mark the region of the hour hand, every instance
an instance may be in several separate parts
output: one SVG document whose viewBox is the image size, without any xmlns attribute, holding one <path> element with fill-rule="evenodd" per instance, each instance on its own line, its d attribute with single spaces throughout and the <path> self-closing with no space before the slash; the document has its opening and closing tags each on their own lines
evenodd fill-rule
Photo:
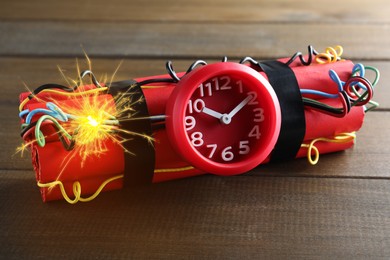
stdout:
<svg viewBox="0 0 390 260">
<path fill-rule="evenodd" d="M 217 119 L 221 119 L 223 116 L 222 114 L 218 112 L 213 110 L 206 107 L 203 107 L 202 112 L 208 115 Z"/>
</svg>

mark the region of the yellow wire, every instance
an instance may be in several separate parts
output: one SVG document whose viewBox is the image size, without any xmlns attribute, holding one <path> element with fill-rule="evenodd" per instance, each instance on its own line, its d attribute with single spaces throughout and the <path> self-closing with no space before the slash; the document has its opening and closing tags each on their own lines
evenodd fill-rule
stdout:
<svg viewBox="0 0 390 260">
<path fill-rule="evenodd" d="M 313 139 L 309 144 L 303 144 L 300 146 L 308 149 L 307 153 L 307 157 L 308 161 L 311 165 L 314 165 L 318 163 L 320 154 L 318 148 L 314 146 L 315 143 L 320 141 L 334 143 L 347 143 L 356 139 L 356 135 L 354 131 L 350 133 L 342 133 L 338 135 L 334 136 L 334 138 L 333 139 L 320 137 L 320 138 Z M 312 153 L 313 151 L 314 153 L 314 158 L 313 160 Z"/>
<path fill-rule="evenodd" d="M 53 188 L 58 185 L 60 188 L 62 195 L 67 202 L 71 204 L 75 204 L 79 201 L 83 202 L 87 202 L 92 200 L 96 198 L 107 184 L 113 181 L 124 177 L 124 175 L 119 175 L 108 179 L 101 184 L 94 194 L 89 197 L 85 198 L 81 198 L 81 185 L 79 181 L 74 182 L 73 185 L 73 193 L 75 197 L 73 200 L 68 196 L 65 190 L 63 183 L 60 181 L 55 181 L 47 183 L 43 183 L 39 182 L 37 183 L 38 187 L 43 188 Z"/>
<path fill-rule="evenodd" d="M 65 92 L 52 89 L 45 89 L 40 92 L 39 93 L 45 92 L 57 94 L 70 97 L 76 96 L 80 96 L 85 95 L 97 93 L 101 91 L 104 91 L 108 89 L 108 87 L 100 87 L 102 88 L 97 88 L 85 91 L 79 92 Z M 25 105 L 30 99 L 27 96 L 21 103 L 19 107 L 19 111 L 23 111 L 22 110 Z"/>
<path fill-rule="evenodd" d="M 25 98 L 20 104 L 19 107 L 19 111 L 22 111 L 23 108 L 30 99 L 29 98 Z"/>
<path fill-rule="evenodd" d="M 63 197 L 68 203 L 73 204 L 74 204 L 80 201 L 81 202 L 87 202 L 91 201 L 96 198 L 107 184 L 111 182 L 124 177 L 124 175 L 119 175 L 108 179 L 101 184 L 94 194 L 86 198 L 81 197 L 81 190 L 82 192 L 81 184 L 78 180 L 73 183 L 73 194 L 75 198 L 71 199 L 66 192 L 65 189 L 63 182 L 58 180 L 53 182 L 45 183 L 37 182 L 37 186 L 41 188 L 54 188 L 55 186 L 59 186 L 61 193 Z M 186 167 L 179 168 L 163 169 L 157 169 L 153 172 L 155 173 L 168 172 L 176 172 L 190 170 L 194 169 L 194 167 L 190 166 Z"/>
<path fill-rule="evenodd" d="M 327 47 L 325 50 L 325 52 L 317 54 L 316 57 L 316 62 L 320 64 L 330 63 L 338 61 L 339 57 L 340 59 L 343 52 L 343 47 L 339 45 L 338 45 L 333 48 L 334 47 Z"/>
<path fill-rule="evenodd" d="M 190 166 L 186 166 L 188 167 L 175 168 L 159 169 L 155 169 L 154 172 L 155 173 L 173 172 L 185 171 L 194 169 L 194 167 Z"/>
<path fill-rule="evenodd" d="M 99 87 L 101 88 L 97 88 L 84 91 L 78 92 L 68 92 L 60 91 L 52 89 L 45 89 L 40 92 L 40 93 L 45 92 L 53 93 L 66 96 L 80 96 L 85 95 L 92 94 L 107 90 L 109 88 L 107 87 Z"/>
</svg>

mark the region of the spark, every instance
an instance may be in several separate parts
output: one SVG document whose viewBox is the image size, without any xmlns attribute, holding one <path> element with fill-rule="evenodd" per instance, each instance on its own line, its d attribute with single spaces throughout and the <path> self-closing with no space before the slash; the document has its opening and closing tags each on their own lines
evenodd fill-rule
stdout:
<svg viewBox="0 0 390 260">
<path fill-rule="evenodd" d="M 88 122 L 91 126 L 95 128 L 99 126 L 101 123 L 96 120 L 97 119 L 90 117 L 92 116 L 87 116 Z"/>
<path fill-rule="evenodd" d="M 69 116 L 69 121 L 64 124 L 64 128 L 72 137 L 72 141 L 75 143 L 74 148 L 74 152 L 78 154 L 81 158 L 81 164 L 83 165 L 86 159 L 91 156 L 99 156 L 109 151 L 106 145 L 106 141 L 111 141 L 120 146 L 127 152 L 132 153 L 124 148 L 123 143 L 130 140 L 135 136 L 140 136 L 151 142 L 152 138 L 142 133 L 137 133 L 127 129 L 122 129 L 120 122 L 123 120 L 135 120 L 134 113 L 137 112 L 132 109 L 134 102 L 140 102 L 140 100 L 132 101 L 132 97 L 121 94 L 115 97 L 95 91 L 87 96 L 82 96 L 75 98 L 69 99 L 65 102 L 57 101 L 57 105 Z M 81 86 L 79 91 L 83 91 Z M 129 138 L 124 138 L 125 135 Z"/>
<path fill-rule="evenodd" d="M 39 95 L 38 100 L 45 103 L 50 102 L 54 103 L 57 107 L 67 115 L 68 120 L 60 123 L 63 129 L 57 133 L 65 139 L 67 143 L 73 143 L 72 149 L 64 159 L 58 174 L 57 181 L 71 161 L 76 159 L 80 160 L 81 167 L 83 167 L 86 160 L 91 157 L 98 157 L 108 152 L 107 142 L 112 142 L 122 147 L 125 153 L 133 154 L 127 150 L 123 144 L 137 136 L 146 139 L 151 146 L 153 142 L 152 137 L 142 133 L 135 132 L 130 129 L 123 129 L 120 122 L 126 120 L 140 120 L 136 116 L 137 112 L 132 108 L 139 102 L 144 102 L 142 98 L 135 100 L 131 94 L 133 86 L 129 86 L 128 90 L 114 97 L 106 92 L 110 89 L 103 83 L 98 86 L 94 86 L 91 74 L 90 82 L 84 82 L 81 77 L 76 80 L 73 80 L 65 75 L 62 69 L 58 67 L 61 75 L 70 87 L 74 87 L 76 91 L 64 94 L 67 97 L 59 99 L 57 95 Z M 17 151 L 24 152 L 31 143 L 27 143 L 17 148 Z M 89 70 L 91 71 L 91 61 L 85 54 Z M 76 69 L 78 74 L 81 75 L 78 61 L 76 59 Z M 114 76 L 122 63 L 121 62 L 114 72 L 110 80 L 112 83 Z"/>
<path fill-rule="evenodd" d="M 20 153 L 21 157 L 23 157 L 25 152 L 37 141 L 35 139 L 33 140 L 22 143 L 17 147 L 15 152 L 13 156 L 14 156 L 19 153 Z"/>
</svg>

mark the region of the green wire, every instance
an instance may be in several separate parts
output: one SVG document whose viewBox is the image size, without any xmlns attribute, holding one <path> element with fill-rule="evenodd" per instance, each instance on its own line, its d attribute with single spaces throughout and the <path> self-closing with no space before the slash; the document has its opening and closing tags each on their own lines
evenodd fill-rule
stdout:
<svg viewBox="0 0 390 260">
<path fill-rule="evenodd" d="M 72 140 L 72 136 L 61 126 L 55 118 L 49 115 L 42 115 L 37 122 L 35 129 L 35 134 L 36 140 L 38 144 L 40 147 L 44 147 L 45 145 L 45 137 L 41 131 L 40 130 L 41 125 L 43 121 L 47 120 L 52 121 L 61 133 L 65 135 L 64 136 L 70 140 Z"/>
<path fill-rule="evenodd" d="M 374 81 L 372 83 L 372 87 L 374 88 L 378 82 L 380 78 L 380 72 L 377 68 L 370 66 L 365 66 L 363 67 L 367 70 L 370 70 L 374 72 L 376 76 L 375 77 Z M 365 95 L 366 97 L 367 92 L 366 92 L 362 95 L 354 88 L 356 87 L 351 87 L 351 88 L 354 93 L 358 98 L 359 99 L 355 102 L 353 103 L 359 102 L 364 99 Z M 368 103 L 372 106 L 368 107 L 366 107 L 365 112 L 367 112 L 376 108 L 380 105 L 376 102 L 372 100 L 371 99 Z M 356 70 L 352 72 L 353 76 L 359 71 L 357 70 Z"/>
</svg>

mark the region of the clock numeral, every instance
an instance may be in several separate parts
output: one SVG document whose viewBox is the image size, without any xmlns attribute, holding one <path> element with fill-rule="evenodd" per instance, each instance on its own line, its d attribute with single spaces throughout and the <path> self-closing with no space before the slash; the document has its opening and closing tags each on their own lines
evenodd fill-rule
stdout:
<svg viewBox="0 0 390 260">
<path fill-rule="evenodd" d="M 186 116 L 185 119 L 185 126 L 187 131 L 191 130 L 195 127 L 196 123 L 196 121 L 194 117 L 192 116 Z"/>
<path fill-rule="evenodd" d="M 256 137 L 254 138 L 259 139 L 261 135 L 259 128 L 258 124 L 257 126 L 256 124 L 252 129 L 248 135 L 248 137 Z"/>
<path fill-rule="evenodd" d="M 214 154 L 217 148 L 217 144 L 209 144 L 205 147 L 210 148 L 211 148 L 210 154 L 209 154 L 208 158 L 212 159 L 211 158 L 215 155 Z"/>
<path fill-rule="evenodd" d="M 223 161 L 230 161 L 234 159 L 233 147 L 232 146 L 228 146 L 221 151 L 221 157 Z M 241 155 L 249 154 L 250 150 L 249 142 L 248 140 L 244 140 L 239 142 L 239 149 L 238 153 Z M 217 144 L 208 144 L 206 147 L 211 149 L 209 154 L 208 157 L 209 159 L 213 158 L 217 149 Z"/>
<path fill-rule="evenodd" d="M 233 146 L 229 146 L 225 148 L 222 151 L 221 156 L 224 161 L 230 161 L 234 159 L 234 155 L 232 151 L 231 153 L 232 147 Z"/>
<path fill-rule="evenodd" d="M 236 83 L 239 89 L 239 93 L 243 93 L 243 84 L 241 80 L 238 80 Z"/>
<path fill-rule="evenodd" d="M 220 88 L 219 87 L 219 82 L 218 77 L 214 77 L 216 78 L 212 78 L 211 82 L 212 80 L 214 83 L 215 89 L 217 92 Z"/>
<path fill-rule="evenodd" d="M 205 83 L 207 84 L 202 85 L 204 84 L 199 85 L 199 91 L 200 97 L 204 97 L 205 95 L 205 91 L 206 89 L 206 93 L 208 96 L 212 96 L 213 92 L 212 91 L 212 87 L 211 83 Z"/>
<path fill-rule="evenodd" d="M 257 96 L 257 92 L 253 91 L 251 91 L 247 93 L 247 95 L 252 97 L 250 101 L 249 100 L 248 105 L 258 105 Z"/>
<path fill-rule="evenodd" d="M 240 141 L 239 146 L 239 154 L 240 154 L 244 155 L 249 153 L 250 151 L 249 141 L 247 140 L 243 140 L 245 141 Z"/>
<path fill-rule="evenodd" d="M 204 97 L 204 93 L 203 84 L 200 84 L 198 88 L 199 88 L 200 94 L 199 92 L 200 97 Z"/>
<path fill-rule="evenodd" d="M 205 86 L 207 90 L 208 96 L 212 96 L 212 87 L 211 83 L 206 83 Z"/>
<path fill-rule="evenodd" d="M 203 134 L 200 132 L 193 132 L 191 135 L 191 142 L 194 147 L 198 147 L 203 145 L 204 143 L 203 138 Z"/>
<path fill-rule="evenodd" d="M 205 106 L 205 102 L 201 99 L 196 99 L 194 102 L 190 99 L 188 102 L 188 110 L 191 115 L 194 111 L 200 113 Z"/>
<path fill-rule="evenodd" d="M 255 108 L 254 110 L 253 108 L 253 112 L 255 113 L 254 115 L 254 117 L 253 121 L 256 122 L 263 122 L 265 118 L 264 113 L 264 109 L 260 108 Z"/>
<path fill-rule="evenodd" d="M 228 84 L 230 84 L 231 80 L 229 76 L 224 76 L 220 77 L 220 79 L 221 82 L 224 81 L 221 87 L 220 86 L 220 90 L 230 90 L 232 87 Z"/>
</svg>

